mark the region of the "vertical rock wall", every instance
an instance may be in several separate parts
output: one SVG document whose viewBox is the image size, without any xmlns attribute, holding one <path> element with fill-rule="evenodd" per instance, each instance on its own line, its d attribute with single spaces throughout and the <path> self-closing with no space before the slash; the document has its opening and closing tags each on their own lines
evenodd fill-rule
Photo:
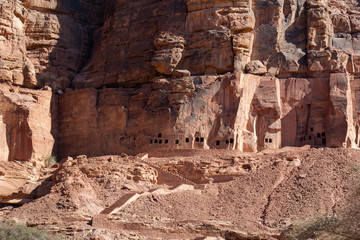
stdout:
<svg viewBox="0 0 360 240">
<path fill-rule="evenodd" d="M 28 0 L 24 1 L 14 0 L 1 0 L 0 13 L 0 51 L 1 55 L 0 62 L 0 82 L 4 82 L 19 86 L 23 86 L 29 88 L 38 88 L 47 85 L 55 89 L 62 89 L 64 90 L 70 86 L 70 82 L 78 72 L 82 68 L 88 57 L 91 45 L 93 31 L 102 21 L 100 5 L 94 0 L 90 1 L 76 0 L 72 1 L 42 0 Z"/>
<path fill-rule="evenodd" d="M 206 149 L 213 148 L 258 151 L 269 148 L 275 149 L 286 146 L 300 146 L 308 144 L 314 146 L 357 147 L 360 141 L 359 134 L 358 97 L 360 66 L 360 7 L 356 1 L 346 0 L 171 0 L 165 1 L 143 0 L 128 1 L 122 0 L 109 1 L 83 0 L 70 1 L 58 0 L 0 1 L 0 81 L 8 85 L 39 89 L 49 85 L 53 91 L 52 99 L 60 99 L 26 110 L 17 100 L 14 108 L 16 119 L 8 116 L 11 111 L 3 110 L 3 121 L 0 126 L 2 158 L 33 158 L 35 147 L 42 144 L 37 137 L 47 135 L 41 130 L 39 117 L 51 107 L 52 123 L 50 128 L 45 128 L 54 138 L 61 156 L 82 154 L 97 155 L 125 152 L 131 153 L 172 148 Z M 10 132 L 32 132 L 31 142 L 25 135 Z M 14 142 L 21 142 L 21 150 L 13 150 Z M 11 130 L 10 124 L 17 122 L 18 130 Z M 19 99 L 23 99 L 24 91 L 17 91 Z M 3 91 L 3 95 L 9 96 L 10 92 Z"/>
<path fill-rule="evenodd" d="M 51 156 L 54 144 L 54 139 L 51 133 L 53 128 L 52 123 L 50 105 L 51 107 L 52 92 L 47 90 L 40 91 L 21 89 L 6 89 L 6 87 L 2 86 L 3 88 L 0 92 L 0 114 L 1 118 L 0 125 L 0 132 L 1 136 L 0 140 L 1 156 L 0 161 L 16 160 L 25 161 L 31 159 L 42 159 Z"/>
<path fill-rule="evenodd" d="M 57 138 L 57 103 L 55 94 L 70 90 L 72 80 L 89 58 L 93 32 L 103 22 L 102 14 L 101 1 L 91 0 L 60 1 L 54 0 L 0 0 L 0 128 L 0 160 L 18 160 L 43 159 L 54 153 L 54 138 Z"/>
<path fill-rule="evenodd" d="M 111 88 L 98 90 L 98 99 L 102 99 L 105 94 L 118 96 L 107 103 L 114 109 L 119 108 L 123 110 L 123 114 L 111 116 L 102 110 L 88 118 L 97 123 L 93 137 L 102 147 L 94 152 L 89 149 L 85 151 L 95 155 L 103 151 L 110 153 L 151 151 L 157 149 L 184 148 L 192 149 L 201 148 L 237 149 L 243 151 L 259 151 L 269 148 L 275 149 L 286 146 L 301 146 L 305 145 L 341 147 L 357 147 L 359 142 L 356 97 L 358 66 L 358 36 L 359 6 L 352 1 L 316 0 L 299 1 L 287 0 L 266 1 L 260 0 L 225 1 L 209 0 L 204 1 L 188 0 L 184 1 L 136 1 L 125 4 L 121 1 L 117 1 L 115 9 L 106 16 L 107 22 L 100 31 L 102 37 L 97 43 L 90 62 L 76 78 L 74 83 L 76 87 Z M 122 126 L 112 133 L 102 130 L 99 119 L 108 115 L 108 128 Z M 59 132 L 68 132 L 65 137 L 67 143 L 72 142 L 73 137 L 69 127 L 66 131 L 61 128 Z M 104 109 L 105 102 L 97 100 L 97 104 L 88 109 Z M 69 102 L 70 95 L 64 97 Z"/>
</svg>

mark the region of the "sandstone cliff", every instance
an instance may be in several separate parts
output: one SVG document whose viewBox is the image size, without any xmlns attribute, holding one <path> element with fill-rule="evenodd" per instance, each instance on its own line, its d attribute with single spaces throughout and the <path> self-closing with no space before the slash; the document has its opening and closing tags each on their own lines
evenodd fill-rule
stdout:
<svg viewBox="0 0 360 240">
<path fill-rule="evenodd" d="M 71 81 L 84 65 L 90 55 L 93 31 L 102 23 L 102 10 L 100 1 L 84 1 L 28 0 L 24 1 L 12 0 L 0 0 L 0 83 L 2 83 L 0 90 L 0 127 L 1 137 L 0 143 L 1 161 L 8 160 L 17 160 L 42 159 L 52 154 L 54 147 L 54 139 L 57 140 L 57 99 L 53 92 L 67 89 L 70 90 Z M 45 90 L 38 90 L 44 87 Z"/>
<path fill-rule="evenodd" d="M 2 1 L 0 16 L 1 35 L 0 56 L 0 80 L 11 87 L 1 87 L 1 96 L 20 108 L 25 108 L 26 102 L 19 104 L 7 96 L 13 95 L 20 99 L 28 92 L 33 96 L 44 94 L 52 101 L 37 101 L 29 111 L 37 119 L 44 119 L 47 127 L 39 129 L 30 117 L 24 117 L 24 127 L 14 130 L 14 122 L 5 119 L 20 118 L 23 113 L 0 108 L 4 120 L 0 127 L 2 160 L 15 159 L 21 160 L 50 155 L 52 151 L 59 156 L 86 154 L 95 155 L 144 152 L 159 149 L 230 149 L 254 152 L 269 148 L 276 149 L 286 146 L 306 146 L 357 147 L 359 143 L 358 91 L 360 67 L 360 7 L 358 1 L 312 0 L 181 0 L 159 1 L 146 0 L 86 1 L 13 1 Z M 46 136 L 41 140 L 20 136 Z M 46 150 L 36 147 L 33 142 L 40 142 Z M 15 148 L 12 139 L 17 139 L 15 145 L 27 148 Z M 15 90 L 19 88 L 35 88 L 35 90 Z M 52 89 L 49 93 L 39 88 Z"/>
</svg>

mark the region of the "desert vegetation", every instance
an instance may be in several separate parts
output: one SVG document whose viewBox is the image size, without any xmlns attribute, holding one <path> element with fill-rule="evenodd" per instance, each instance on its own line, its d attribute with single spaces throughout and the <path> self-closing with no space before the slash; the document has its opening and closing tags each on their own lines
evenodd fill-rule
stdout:
<svg viewBox="0 0 360 240">
<path fill-rule="evenodd" d="M 51 155 L 49 156 L 45 159 L 45 166 L 49 168 L 50 168 L 54 165 L 58 163 L 57 162 L 56 156 Z"/>
<path fill-rule="evenodd" d="M 351 166 L 351 170 L 356 173 L 357 178 L 354 183 L 354 187 L 346 205 L 341 211 L 330 216 L 318 216 L 306 219 L 307 220 L 300 221 L 291 226 L 286 232 L 286 237 L 290 239 L 319 239 L 350 240 L 359 240 L 360 238 L 360 190 L 360 164 L 358 163 Z"/>
<path fill-rule="evenodd" d="M 64 239 L 64 238 L 58 235 L 58 236 L 51 235 L 51 234 L 44 230 L 40 230 L 36 228 L 32 228 L 27 226 L 24 224 L 20 224 L 13 222 L 11 222 L 7 221 L 0 224 L 0 239 L 9 240 L 57 240 Z"/>
</svg>

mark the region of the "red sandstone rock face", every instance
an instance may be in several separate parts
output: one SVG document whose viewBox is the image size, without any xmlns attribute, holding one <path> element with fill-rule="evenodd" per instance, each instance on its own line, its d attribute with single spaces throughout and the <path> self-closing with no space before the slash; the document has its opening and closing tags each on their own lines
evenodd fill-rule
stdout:
<svg viewBox="0 0 360 240">
<path fill-rule="evenodd" d="M 186 234 L 201 234 L 211 228 L 220 236 L 235 226 L 251 231 L 271 231 L 268 227 L 281 229 L 284 219 L 291 221 L 303 216 L 336 212 L 336 203 L 344 204 L 343 199 L 353 177 L 345 163 L 353 164 L 357 155 L 356 151 L 334 149 L 299 151 L 297 156 L 267 155 L 271 150 L 289 146 L 301 147 L 305 145 L 356 148 L 360 146 L 360 39 L 360 9 L 358 1 L 344 0 L 118 0 L 111 1 L 95 0 L 0 0 L 0 161 L 10 161 L 0 168 L 1 181 L 0 203 L 20 204 L 47 193 L 51 184 L 56 184 L 47 196 L 12 213 L 13 217 L 24 217 L 32 225 L 56 225 L 53 230 L 73 234 L 76 230 L 80 239 L 103 235 L 105 229 L 124 225 L 119 219 L 126 219 L 129 228 L 150 226 L 163 234 L 174 219 L 192 222 Z M 53 154 L 59 158 L 84 154 L 95 156 L 112 154 L 149 152 L 153 154 L 172 156 L 178 148 L 191 155 L 194 149 L 218 149 L 216 158 L 204 153 L 199 163 L 193 155 L 190 161 L 180 161 L 168 158 L 160 160 L 164 168 L 188 177 L 191 182 L 140 159 L 123 157 L 92 158 L 80 157 L 63 160 L 50 183 L 51 169 L 43 170 L 41 161 Z M 209 184 L 207 190 L 191 189 L 161 189 L 150 197 L 153 192 L 140 193 L 151 189 L 153 183 L 163 184 L 230 181 L 237 174 L 243 175 L 224 185 Z M 249 152 L 264 151 L 259 159 L 224 157 L 230 150 Z M 118 204 L 137 194 L 140 199 L 124 211 Z M 115 218 L 106 221 L 95 214 L 104 215 L 103 211 Z M 188 228 L 184 221 L 180 223 L 175 232 Z M 80 227 L 69 226 L 69 222 L 77 222 Z M 141 186 L 131 180 L 147 182 Z M 209 221 L 216 218 L 224 221 L 216 223 Z M 119 236 L 115 231 L 108 239 Z M 199 206 L 204 210 L 199 215 L 197 210 Z M 128 189 L 138 193 L 129 195 Z M 181 207 L 172 208 L 174 202 Z M 118 199 L 119 192 L 125 199 Z"/>
<path fill-rule="evenodd" d="M 0 141 L 0 161 L 16 160 L 25 161 L 31 159 L 43 159 L 50 156 L 52 153 L 54 145 L 54 138 L 52 135 L 52 125 L 51 112 L 50 108 L 52 95 L 51 91 L 46 90 L 40 91 L 13 88 L 9 89 L 3 85 L 1 85 L 2 89 L 0 91 L 0 132 L 1 136 Z"/>
<path fill-rule="evenodd" d="M 0 129 L 0 160 L 19 160 L 42 159 L 51 155 L 54 149 L 54 140 L 57 136 L 57 103 L 56 98 L 51 91 L 33 91 L 8 87 L 9 84 L 26 88 L 39 88 L 50 85 L 54 90 L 69 88 L 72 79 L 84 64 L 89 55 L 92 31 L 102 21 L 100 3 L 96 1 L 73 1 L 67 2 L 59 1 L 31 0 L 27 1 L 3 0 L 0 3 L 0 100 L 1 104 L 0 111 L 1 118 Z"/>
<path fill-rule="evenodd" d="M 253 37 L 252 31 L 254 27 L 255 20 L 250 1 L 213 1 L 205 2 L 177 0 L 165 1 L 135 1 L 131 2 L 119 0 L 114 5 L 113 12 L 108 15 L 104 25 L 100 31 L 101 37 L 96 45 L 91 61 L 76 78 L 73 84 L 77 87 L 88 87 L 117 86 L 150 82 L 157 76 L 156 72 L 166 75 L 171 75 L 175 69 L 187 69 L 193 74 L 220 73 L 232 72 L 236 70 L 242 70 L 251 57 Z"/>
<path fill-rule="evenodd" d="M 54 94 L 51 114 L 53 123 L 46 133 L 54 138 L 59 155 L 135 153 L 160 149 L 188 148 L 199 149 L 219 148 L 254 152 L 269 148 L 275 149 L 285 146 L 317 145 L 339 147 L 356 147 L 359 143 L 358 103 L 357 98 L 360 63 L 359 30 L 359 5 L 353 1 L 317 0 L 298 1 L 288 0 L 271 1 L 249 0 L 234 1 L 202 0 L 189 0 L 153 1 L 149 0 L 125 1 L 121 0 L 104 2 L 81 0 L 66 4 L 62 1 L 24 1 L 5 1 L 1 8 L 0 79 L 9 84 L 30 88 L 38 88 L 49 84 L 60 95 L 58 103 Z M 0 125 L 1 138 L 11 135 L 9 124 L 5 122 Z M 49 103 L 30 111 L 45 112 L 51 107 Z M 2 149 L 11 149 L 9 141 L 1 140 Z M 35 151 L 30 143 L 26 143 L 29 152 Z M 29 130 L 34 136 L 38 130 L 34 128 Z M 4 150 L 3 156 L 12 155 Z"/>
<path fill-rule="evenodd" d="M 63 89 L 68 88 L 72 79 L 81 68 L 89 54 L 92 30 L 102 21 L 100 13 L 99 5 L 96 0 L 83 1 L 83 0 L 70 1 L 42 0 L 28 0 L 24 1 L 12 0 L 2 0 L 0 8 L 0 82 L 6 82 L 13 85 L 22 86 L 29 88 L 35 88 L 42 87 L 46 85 L 56 89 Z"/>
<path fill-rule="evenodd" d="M 105 89 L 101 90 L 87 89 L 62 95 L 60 101 L 61 123 L 60 128 L 61 138 L 59 147 L 67 154 L 74 155 L 84 152 L 90 155 L 127 152 L 132 154 L 160 149 L 233 149 L 254 152 L 269 148 L 276 149 L 286 146 L 301 146 L 306 145 L 340 147 L 357 147 L 359 142 L 356 112 L 357 104 L 352 95 L 358 84 L 358 80 L 353 80 L 345 73 L 333 73 L 329 78 L 297 78 L 279 79 L 275 77 L 262 77 L 244 74 L 236 74 L 217 76 L 192 77 L 173 79 L 158 79 L 154 83 L 132 91 L 121 89 Z M 76 106 L 67 108 L 72 101 L 78 102 Z"/>
</svg>

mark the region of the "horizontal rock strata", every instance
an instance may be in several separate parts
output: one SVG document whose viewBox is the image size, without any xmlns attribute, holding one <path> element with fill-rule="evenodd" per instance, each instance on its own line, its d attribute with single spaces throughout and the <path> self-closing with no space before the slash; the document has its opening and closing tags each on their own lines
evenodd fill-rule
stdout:
<svg viewBox="0 0 360 240">
<path fill-rule="evenodd" d="M 0 80 L 6 84 L 23 88 L 52 89 L 51 101 L 27 111 L 49 112 L 52 124 L 45 131 L 29 125 L 32 136 L 45 135 L 46 146 L 54 146 L 53 153 L 60 156 L 83 154 L 95 155 L 140 152 L 161 149 L 230 149 L 253 152 L 290 146 L 306 146 L 357 147 L 359 143 L 358 89 L 360 72 L 360 7 L 354 1 L 316 0 L 283 0 L 271 1 L 249 0 L 181 0 L 159 1 L 146 0 L 128 1 L 121 0 L 111 1 L 80 0 L 70 3 L 60 1 L 13 1 L 3 1 L 0 12 Z M 27 140 L 16 140 L 25 144 L 21 153 L 13 152 L 11 132 L 13 121 L 4 120 L 0 125 L 2 159 L 27 159 L 45 154 Z M 21 99 L 25 93 L 20 91 L 11 94 Z"/>
</svg>

